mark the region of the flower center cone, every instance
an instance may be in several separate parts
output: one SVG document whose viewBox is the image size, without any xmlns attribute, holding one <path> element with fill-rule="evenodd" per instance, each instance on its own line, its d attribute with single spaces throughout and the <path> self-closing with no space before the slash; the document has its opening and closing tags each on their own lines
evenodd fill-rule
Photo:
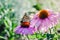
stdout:
<svg viewBox="0 0 60 40">
<path fill-rule="evenodd" d="M 48 17 L 48 15 L 49 15 L 47 10 L 41 10 L 39 13 L 39 17 L 40 19 L 44 19 Z"/>
</svg>

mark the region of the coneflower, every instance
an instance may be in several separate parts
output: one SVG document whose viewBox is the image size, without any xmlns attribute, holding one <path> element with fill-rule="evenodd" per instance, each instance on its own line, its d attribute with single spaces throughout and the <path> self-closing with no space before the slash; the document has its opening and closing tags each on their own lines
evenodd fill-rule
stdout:
<svg viewBox="0 0 60 40">
<path fill-rule="evenodd" d="M 44 9 L 42 10 L 41 10 L 35 15 L 31 21 L 30 26 L 33 26 L 38 27 L 36 28 L 42 32 L 45 32 L 50 28 L 54 27 L 58 22 L 58 14 L 54 12 L 51 10 Z"/>
</svg>

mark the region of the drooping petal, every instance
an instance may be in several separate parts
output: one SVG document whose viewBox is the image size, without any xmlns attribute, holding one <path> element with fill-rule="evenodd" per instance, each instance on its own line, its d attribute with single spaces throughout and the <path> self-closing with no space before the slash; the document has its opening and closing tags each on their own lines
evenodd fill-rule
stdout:
<svg viewBox="0 0 60 40">
<path fill-rule="evenodd" d="M 52 28 L 53 26 L 53 25 L 49 19 L 47 17 L 46 21 L 45 21 L 48 28 Z"/>
<path fill-rule="evenodd" d="M 39 27 L 38 26 L 38 30 L 41 30 L 39 31 L 43 33 L 46 32 L 48 30 L 48 26 L 44 23 L 47 23 L 43 20 Z"/>
<path fill-rule="evenodd" d="M 41 25 L 42 21 L 42 20 L 39 19 L 36 23 L 35 26 L 37 26 L 37 27 Z"/>
<path fill-rule="evenodd" d="M 30 27 L 34 27 L 36 23 L 37 23 L 39 19 L 37 15 L 35 15 L 35 17 L 31 20 L 30 25 Z"/>
<path fill-rule="evenodd" d="M 20 33 L 25 34 L 34 34 L 35 29 L 31 28 L 24 28 L 22 32 Z"/>
<path fill-rule="evenodd" d="M 57 15 L 50 15 L 48 18 L 53 25 L 53 26 L 57 24 L 58 22 L 58 20 Z"/>
<path fill-rule="evenodd" d="M 36 31 L 34 27 L 24 28 L 23 28 L 19 26 L 17 26 L 14 30 L 15 33 L 18 34 L 34 34 L 35 30 Z"/>
</svg>

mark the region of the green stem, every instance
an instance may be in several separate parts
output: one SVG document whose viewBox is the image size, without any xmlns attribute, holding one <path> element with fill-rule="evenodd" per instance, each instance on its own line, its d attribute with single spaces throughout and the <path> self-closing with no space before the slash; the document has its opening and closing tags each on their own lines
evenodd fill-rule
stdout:
<svg viewBox="0 0 60 40">
<path fill-rule="evenodd" d="M 52 33 L 50 28 L 49 30 L 51 35 L 51 33 Z"/>
<path fill-rule="evenodd" d="M 30 40 L 28 36 L 27 34 L 27 36 L 28 40 Z"/>
</svg>

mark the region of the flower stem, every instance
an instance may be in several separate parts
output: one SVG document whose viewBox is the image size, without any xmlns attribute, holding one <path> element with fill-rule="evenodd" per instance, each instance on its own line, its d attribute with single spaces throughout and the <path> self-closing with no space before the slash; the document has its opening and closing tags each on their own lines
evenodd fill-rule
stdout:
<svg viewBox="0 0 60 40">
<path fill-rule="evenodd" d="M 30 40 L 28 36 L 27 34 L 27 36 L 28 40 Z"/>
</svg>

